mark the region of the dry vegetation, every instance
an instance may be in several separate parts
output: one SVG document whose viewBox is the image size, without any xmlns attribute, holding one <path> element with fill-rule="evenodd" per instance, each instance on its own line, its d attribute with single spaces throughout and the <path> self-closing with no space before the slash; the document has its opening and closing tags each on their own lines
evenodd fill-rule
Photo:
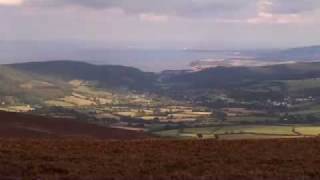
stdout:
<svg viewBox="0 0 320 180">
<path fill-rule="evenodd" d="M 99 179 L 104 178 L 127 179 L 195 179 L 199 177 L 206 179 L 318 179 L 320 174 L 320 139 L 295 139 L 263 140 L 231 141 L 199 140 L 187 140 L 183 141 L 159 140 L 115 141 L 100 141 L 91 139 L 45 140 L 15 140 L 1 139 L 0 144 L 0 174 L 2 178 L 20 178 L 59 179 L 63 178 L 76 179 Z"/>
</svg>

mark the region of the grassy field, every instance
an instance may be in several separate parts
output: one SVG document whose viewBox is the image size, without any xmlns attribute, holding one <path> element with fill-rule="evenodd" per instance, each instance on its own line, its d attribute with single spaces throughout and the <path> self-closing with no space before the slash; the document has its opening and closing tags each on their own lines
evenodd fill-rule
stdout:
<svg viewBox="0 0 320 180">
<path fill-rule="evenodd" d="M 287 89 L 289 93 L 298 93 L 307 89 L 315 89 L 320 88 L 320 78 L 311 78 L 313 79 L 293 80 L 283 80 L 267 81 L 261 82 L 245 88 L 243 89 L 251 92 L 266 92 L 271 91 L 276 92 L 280 92 L 284 90 L 283 88 Z"/>
<path fill-rule="evenodd" d="M 95 105 L 97 104 L 93 101 L 77 97 L 73 96 L 66 96 L 68 97 L 64 97 L 63 100 L 63 101 L 71 104 L 75 104 L 77 106 L 88 106 Z"/>
<path fill-rule="evenodd" d="M 0 79 L 1 83 L 0 90 L 0 95 L 1 95 L 0 99 L 8 104 L 14 104 L 18 102 L 21 102 L 29 104 L 32 103 L 41 103 L 45 100 L 49 100 L 51 99 L 63 97 L 71 93 L 71 90 L 68 84 L 56 79 L 50 77 L 40 76 L 35 75 L 31 73 L 27 73 L 22 71 L 18 71 L 9 67 L 1 65 L 0 68 Z M 6 101 L 4 97 L 15 97 L 10 101 Z"/>
<path fill-rule="evenodd" d="M 45 103 L 50 106 L 64 107 L 67 108 L 73 107 L 76 105 L 60 100 L 48 100 L 50 101 L 46 101 Z"/>
<path fill-rule="evenodd" d="M 299 80 L 295 80 L 281 81 L 283 82 L 287 85 L 289 92 L 294 92 L 301 91 L 307 89 L 320 88 L 320 78 L 316 78 L 312 79 Z"/>
<path fill-rule="evenodd" d="M 234 179 L 243 180 L 268 179 L 279 180 L 288 179 L 297 180 L 304 179 L 308 180 L 318 179 L 320 172 L 320 139 L 292 139 L 229 141 L 201 140 L 148 140 L 126 141 L 102 141 L 91 139 L 58 139 L 54 140 L 0 139 L 0 179 L 140 179 L 174 179 L 178 180 L 207 179 Z"/>
<path fill-rule="evenodd" d="M 279 120 L 279 117 L 271 116 L 236 116 L 234 117 L 228 117 L 228 119 L 226 120 L 233 122 L 253 122 L 266 121 L 266 120 L 270 121 L 274 121 Z"/>
<path fill-rule="evenodd" d="M 105 90 L 101 90 L 95 89 L 92 87 L 81 85 L 82 86 L 78 86 L 74 88 L 74 92 L 80 93 L 81 94 L 85 94 L 87 96 L 101 97 L 108 96 L 106 97 L 112 96 L 112 93 L 109 92 Z"/>
<path fill-rule="evenodd" d="M 320 127 L 318 126 L 319 127 L 311 126 L 301 126 L 303 127 L 299 127 L 295 128 L 297 132 L 298 132 L 304 135 L 316 136 L 320 135 Z"/>
<path fill-rule="evenodd" d="M 0 111 L 16 112 L 26 112 L 31 111 L 34 109 L 29 106 L 25 105 L 24 106 L 22 105 L 20 106 L 10 106 L 1 108 L 0 106 Z"/>
<path fill-rule="evenodd" d="M 245 125 L 243 126 L 229 126 L 197 128 L 186 128 L 180 129 L 166 130 L 154 132 L 154 134 L 160 136 L 165 137 L 188 138 L 198 138 L 198 135 L 201 134 L 203 138 L 216 138 L 215 134 L 216 135 L 223 139 L 257 139 L 262 138 L 260 139 L 273 138 L 291 138 L 309 136 L 317 136 L 320 132 L 320 126 L 312 126 L 302 125 L 298 126 L 284 125 L 275 125 L 271 126 L 267 125 Z"/>
<path fill-rule="evenodd" d="M 178 137 L 180 133 L 178 129 L 173 129 L 175 130 L 166 130 L 162 131 L 154 132 L 155 135 L 157 135 L 165 137 Z"/>
<path fill-rule="evenodd" d="M 300 109 L 302 110 L 297 110 L 293 112 L 289 112 L 292 114 L 316 114 L 320 113 L 320 105 L 319 105 L 315 103 L 311 103 L 313 104 L 308 104 L 304 106 L 301 106 Z"/>
<path fill-rule="evenodd" d="M 254 139 L 258 140 L 269 139 L 279 139 L 296 138 L 302 138 L 302 136 L 290 135 L 268 135 L 250 134 L 226 134 L 224 135 L 220 135 L 218 136 L 220 140 L 237 140 Z"/>
</svg>

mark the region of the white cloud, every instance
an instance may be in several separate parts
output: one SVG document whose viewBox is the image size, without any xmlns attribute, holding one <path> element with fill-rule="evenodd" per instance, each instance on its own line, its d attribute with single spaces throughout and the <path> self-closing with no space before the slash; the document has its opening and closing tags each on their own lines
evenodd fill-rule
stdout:
<svg viewBox="0 0 320 180">
<path fill-rule="evenodd" d="M 313 18 L 301 13 L 287 13 L 273 12 L 274 1 L 272 0 L 259 0 L 257 3 L 257 11 L 256 16 L 247 18 L 239 19 L 218 19 L 217 22 L 228 23 L 240 23 L 259 24 L 288 24 L 305 23 L 309 23 L 313 22 Z"/>
<path fill-rule="evenodd" d="M 0 5 L 5 5 L 9 6 L 16 5 L 21 5 L 23 2 L 23 0 L 0 0 Z"/>
<path fill-rule="evenodd" d="M 160 21 L 160 23 L 167 22 L 169 19 L 169 17 L 164 15 L 159 15 L 147 13 L 143 13 L 139 15 L 140 20 L 143 21 L 155 23 L 159 23 Z"/>
</svg>

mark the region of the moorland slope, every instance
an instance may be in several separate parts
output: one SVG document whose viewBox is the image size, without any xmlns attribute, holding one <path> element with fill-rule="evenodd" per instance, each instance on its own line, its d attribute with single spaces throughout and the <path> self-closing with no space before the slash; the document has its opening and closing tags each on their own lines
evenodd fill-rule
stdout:
<svg viewBox="0 0 320 180">
<path fill-rule="evenodd" d="M 16 113 L 12 113 L 4 112 L 0 111 L 0 138 L 65 138 L 73 137 L 80 138 L 87 138 L 110 139 L 133 139 L 148 138 L 149 136 L 143 133 L 125 130 L 116 129 L 104 127 L 88 123 L 83 121 L 70 119 L 56 119 L 30 115 Z"/>
<path fill-rule="evenodd" d="M 246 180 L 250 179 L 301 180 L 319 179 L 320 169 L 320 139 L 288 139 L 266 140 L 227 141 L 205 140 L 149 140 L 127 141 L 71 140 L 48 140 L 0 139 L 0 178 L 17 179 L 21 178 L 32 179 L 178 179 L 190 180 L 195 179 L 230 179 Z"/>
</svg>

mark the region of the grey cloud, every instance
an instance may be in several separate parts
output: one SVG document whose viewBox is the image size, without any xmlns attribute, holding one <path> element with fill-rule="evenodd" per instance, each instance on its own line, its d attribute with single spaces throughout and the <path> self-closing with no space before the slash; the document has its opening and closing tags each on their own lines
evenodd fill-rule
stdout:
<svg viewBox="0 0 320 180">
<path fill-rule="evenodd" d="M 272 12 L 282 14 L 288 14 L 297 13 L 297 14 L 315 10 L 318 9 L 320 9 L 320 1 L 318 0 L 272 0 L 273 5 L 272 6 Z"/>
<path fill-rule="evenodd" d="M 64 41 L 68 42 L 81 41 L 98 41 L 102 47 L 123 47 L 162 48 L 166 49 L 177 48 L 201 47 L 214 49 L 231 48 L 285 47 L 298 45 L 319 44 L 320 38 L 318 34 L 320 30 L 320 11 L 315 11 L 319 6 L 318 0 L 190 0 L 24 0 L 24 4 L 15 6 L 0 6 L 0 19 L 1 25 L 0 32 L 1 36 L 0 40 L 9 40 Z M 151 23 L 147 21 L 141 21 L 141 13 L 151 13 L 146 16 L 168 15 L 184 17 L 189 18 L 172 18 L 165 23 Z M 278 16 L 285 20 L 289 13 L 307 13 L 297 16 L 299 23 L 276 24 L 268 22 L 276 20 Z M 22 59 L 31 57 L 21 55 L 13 50 L 12 55 Z M 109 11 L 110 8 L 122 8 L 128 15 L 123 15 L 121 11 Z M 43 53 L 43 59 L 52 57 L 56 52 Z M 252 19 L 262 23 L 247 23 Z M 305 18 L 307 23 L 300 23 L 300 18 L 302 22 Z M 270 13 L 274 13 L 274 17 L 269 17 Z M 32 55 L 34 51 L 25 51 Z M 68 55 L 57 54 L 67 58 Z M 87 8 L 73 8 L 78 6 Z M 204 19 L 209 17 L 213 19 Z"/>
<path fill-rule="evenodd" d="M 221 17 L 233 15 L 243 16 L 250 15 L 255 12 L 255 6 L 258 0 L 235 0 L 237 1 L 229 0 L 25 0 L 25 5 L 30 6 L 44 6 L 48 7 L 71 6 L 79 6 L 93 8 L 98 9 L 119 8 L 123 9 L 126 13 L 153 13 L 171 15 L 184 16 L 188 17 L 189 16 L 194 17 L 198 16 L 202 17 L 209 16 L 216 16 Z"/>
</svg>

